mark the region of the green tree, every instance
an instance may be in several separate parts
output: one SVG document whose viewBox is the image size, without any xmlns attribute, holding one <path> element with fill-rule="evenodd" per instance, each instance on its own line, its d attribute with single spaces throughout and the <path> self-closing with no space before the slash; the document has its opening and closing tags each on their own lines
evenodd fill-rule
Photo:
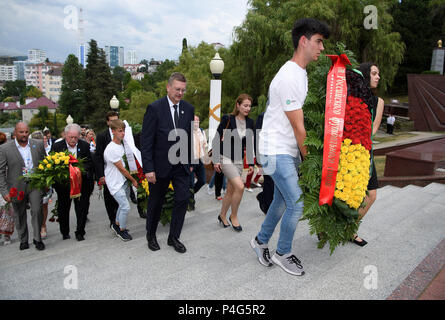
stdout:
<svg viewBox="0 0 445 320">
<path fill-rule="evenodd" d="M 182 52 L 186 51 L 188 47 L 187 43 L 187 39 L 185 38 L 183 38 L 182 43 Z"/>
<path fill-rule="evenodd" d="M 75 123 L 83 123 L 86 115 L 84 112 L 85 108 L 85 71 L 75 55 L 69 54 L 62 69 L 62 90 L 59 102 L 59 112 L 65 115 L 71 114 Z"/>
<path fill-rule="evenodd" d="M 10 97 L 18 96 L 20 98 L 20 102 L 23 104 L 24 103 L 24 99 L 26 95 L 26 81 L 24 80 L 17 80 L 13 81 L 6 81 L 4 85 L 2 90 L 0 92 L 0 99 L 2 102 L 5 98 Z"/>
<path fill-rule="evenodd" d="M 179 59 L 179 65 L 172 70 L 183 73 L 187 80 L 187 92 L 183 98 L 195 106 L 195 112 L 203 121 L 202 127 L 206 125 L 204 120 L 208 115 L 210 91 L 210 81 L 212 77 L 209 66 L 211 60 L 215 54 L 215 50 L 213 46 L 204 42 L 202 42 L 196 47 L 189 46 L 187 50 L 183 51 Z M 165 88 L 167 83 L 165 80 L 163 87 Z"/>
<path fill-rule="evenodd" d="M 243 24 L 234 30 L 234 42 L 232 46 L 233 53 L 242 75 L 242 88 L 256 97 L 267 94 L 268 87 L 275 74 L 284 63 L 292 55 L 293 49 L 291 38 L 291 30 L 296 19 L 306 17 L 312 17 L 326 22 L 331 27 L 331 36 L 329 40 L 325 41 L 326 53 L 333 52 L 336 41 L 341 41 L 358 56 L 361 61 L 373 60 L 380 65 L 382 78 L 381 85 L 383 91 L 392 82 L 398 67 L 403 58 L 405 47 L 400 40 L 400 35 L 391 31 L 393 20 L 389 12 L 389 7 L 397 0 L 371 0 L 366 2 L 355 0 L 350 1 L 334 0 L 322 0 L 318 1 L 308 0 L 293 1 L 289 0 L 249 0 L 250 7 Z M 366 5 L 374 5 L 378 11 L 378 28 L 368 30 L 364 28 L 364 20 L 367 16 L 363 12 Z"/>
<path fill-rule="evenodd" d="M 131 99 L 132 95 L 134 92 L 142 90 L 142 86 L 140 81 L 131 79 L 127 85 L 123 95 L 126 99 Z"/>
<path fill-rule="evenodd" d="M 83 111 L 86 116 L 86 122 L 93 127 L 96 132 L 103 130 L 106 126 L 105 114 L 110 110 L 109 102 L 113 95 L 117 95 L 110 69 L 106 60 L 106 55 L 103 49 L 97 47 L 97 43 L 93 38 L 89 43 L 89 50 L 87 58 L 87 66 L 85 70 L 85 97 L 86 101 L 84 110 Z"/>
<path fill-rule="evenodd" d="M 116 85 L 116 91 L 123 91 L 124 89 L 124 79 L 127 73 L 129 74 L 124 68 L 119 66 L 115 66 L 112 73 L 112 76 L 115 81 Z"/>
<path fill-rule="evenodd" d="M 131 102 L 130 102 L 128 110 L 122 110 L 120 113 L 120 118 L 128 121 L 132 126 L 132 128 L 134 124 L 142 124 L 144 115 L 147 107 L 149 103 L 151 103 L 157 99 L 157 97 L 154 92 L 148 92 L 139 90 L 132 93 L 131 98 Z"/>
<path fill-rule="evenodd" d="M 37 88 L 33 86 L 28 86 L 30 87 L 27 87 L 26 97 L 28 98 L 33 97 L 38 98 L 42 97 L 43 93 Z"/>
<path fill-rule="evenodd" d="M 400 33 L 402 41 L 405 43 L 407 49 L 402 63 L 396 75 L 394 85 L 390 87 L 392 93 L 407 94 L 407 73 L 419 74 L 424 71 L 429 70 L 431 65 L 432 49 L 437 46 L 437 42 L 441 37 L 441 33 L 445 34 L 444 24 L 445 16 L 445 1 L 441 0 L 440 1 L 428 0 L 423 1 L 407 0 L 394 4 L 391 12 L 394 18 L 394 30 Z"/>
</svg>

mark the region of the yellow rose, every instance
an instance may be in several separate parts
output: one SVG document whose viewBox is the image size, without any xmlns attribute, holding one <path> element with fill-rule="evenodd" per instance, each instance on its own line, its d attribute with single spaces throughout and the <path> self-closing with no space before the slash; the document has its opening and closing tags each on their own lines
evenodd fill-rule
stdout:
<svg viewBox="0 0 445 320">
<path fill-rule="evenodd" d="M 70 164 L 69 163 L 69 160 L 65 160 L 64 163 L 66 165 Z"/>
<path fill-rule="evenodd" d="M 347 155 L 347 158 L 348 162 L 352 163 L 355 162 L 355 157 L 354 155 L 350 153 L 350 154 Z"/>
<path fill-rule="evenodd" d="M 352 180 L 352 176 L 349 174 L 347 174 L 343 176 L 343 180 L 346 181 L 351 181 Z"/>
<path fill-rule="evenodd" d="M 339 190 L 337 190 L 334 192 L 334 196 L 339 199 L 341 198 L 342 194 L 343 193 Z"/>
<path fill-rule="evenodd" d="M 38 167 L 40 170 L 44 170 L 44 166 L 41 164 L 40 163 Z"/>
<path fill-rule="evenodd" d="M 58 157 L 55 161 L 56 166 L 57 165 L 60 164 L 60 160 Z"/>
<path fill-rule="evenodd" d="M 350 195 L 352 190 L 349 188 L 345 188 L 347 187 L 343 188 L 343 192 L 349 196 Z"/>
<path fill-rule="evenodd" d="M 342 167 L 340 172 L 341 172 L 342 175 L 344 175 L 348 173 L 348 169 L 346 167 Z"/>
<path fill-rule="evenodd" d="M 43 161 L 43 163 L 48 164 L 48 162 L 45 158 Z"/>
<path fill-rule="evenodd" d="M 52 165 L 51 164 L 47 164 L 46 166 L 48 169 L 51 168 Z"/>
<path fill-rule="evenodd" d="M 343 181 L 343 185 L 348 188 L 352 188 L 353 182 L 351 181 Z"/>
<path fill-rule="evenodd" d="M 344 145 L 348 146 L 351 145 L 352 140 L 350 139 L 346 139 L 343 141 Z"/>
<path fill-rule="evenodd" d="M 342 146 L 341 149 L 341 153 L 346 154 L 350 151 L 349 150 L 348 146 Z"/>
<path fill-rule="evenodd" d="M 345 186 L 343 182 L 339 181 L 341 182 L 336 183 L 338 184 L 336 185 L 338 190 L 342 190 L 344 187 Z"/>
</svg>

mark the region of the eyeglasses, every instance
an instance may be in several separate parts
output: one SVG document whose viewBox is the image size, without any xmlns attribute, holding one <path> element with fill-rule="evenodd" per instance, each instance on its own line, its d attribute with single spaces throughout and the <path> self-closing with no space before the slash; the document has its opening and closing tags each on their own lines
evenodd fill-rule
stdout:
<svg viewBox="0 0 445 320">
<path fill-rule="evenodd" d="M 185 94 L 186 93 L 186 89 L 174 88 L 172 89 L 174 89 L 176 93 L 181 93 Z"/>
</svg>

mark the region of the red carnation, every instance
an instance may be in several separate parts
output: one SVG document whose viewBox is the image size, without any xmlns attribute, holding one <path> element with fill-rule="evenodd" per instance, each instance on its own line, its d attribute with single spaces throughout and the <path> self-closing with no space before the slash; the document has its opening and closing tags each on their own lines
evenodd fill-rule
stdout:
<svg viewBox="0 0 445 320">
<path fill-rule="evenodd" d="M 17 196 L 17 188 L 14 188 L 14 187 L 10 189 L 9 195 L 12 199 L 13 198 Z"/>
<path fill-rule="evenodd" d="M 18 201 L 22 201 L 23 200 L 25 195 L 24 191 L 20 191 L 18 195 L 17 201 L 18 199 Z"/>
</svg>

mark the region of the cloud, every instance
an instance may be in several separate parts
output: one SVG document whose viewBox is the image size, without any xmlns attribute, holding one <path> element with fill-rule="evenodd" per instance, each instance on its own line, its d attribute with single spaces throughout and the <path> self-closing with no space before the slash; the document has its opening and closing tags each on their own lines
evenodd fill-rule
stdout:
<svg viewBox="0 0 445 320">
<path fill-rule="evenodd" d="M 116 1 L 94 0 L 65 1 L 57 0 L 45 1 L 41 0 L 37 1 L 15 0 L 17 1 L 1 1 L 0 8 L 4 19 L 0 20 L 0 54 L 11 53 L 15 54 L 20 53 L 26 55 L 28 49 L 35 48 L 46 50 L 50 60 L 64 61 L 69 53 L 75 53 L 77 46 L 77 32 L 64 28 L 64 23 L 67 18 L 64 8 L 71 5 L 78 9 L 83 8 L 84 30 L 84 38 L 87 42 L 91 39 L 95 39 L 100 47 L 111 45 L 123 46 L 126 52 L 130 49 L 135 49 L 139 59 L 177 59 L 182 49 L 182 39 L 187 38 L 188 44 L 196 46 L 202 41 L 209 42 L 220 42 L 226 45 L 231 45 L 233 28 L 241 24 L 247 12 L 247 0 L 191 0 L 185 1 L 177 0 L 161 1 L 155 0 L 133 1 Z"/>
</svg>

